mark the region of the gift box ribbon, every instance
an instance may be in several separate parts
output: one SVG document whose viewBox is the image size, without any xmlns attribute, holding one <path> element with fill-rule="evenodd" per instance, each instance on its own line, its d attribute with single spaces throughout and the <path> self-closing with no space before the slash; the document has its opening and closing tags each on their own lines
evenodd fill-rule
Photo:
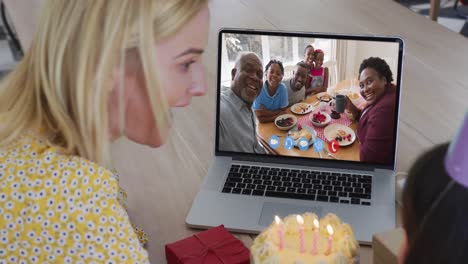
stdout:
<svg viewBox="0 0 468 264">
<path fill-rule="evenodd" d="M 234 237 L 228 239 L 221 243 L 216 243 L 216 245 L 208 245 L 196 234 L 193 236 L 200 241 L 199 242 L 203 245 L 204 248 L 202 252 L 197 254 L 187 255 L 180 258 L 179 259 L 178 263 L 183 263 L 183 261 L 195 258 L 198 258 L 203 257 L 202 263 L 203 263 L 206 257 L 211 253 L 215 256 L 224 264 L 229 264 L 223 260 L 222 256 L 227 256 L 231 257 L 239 255 L 243 253 L 246 249 L 245 247 L 242 247 L 242 249 L 235 252 L 231 252 L 228 254 L 224 254 L 220 256 L 217 251 L 225 246 L 232 244 L 238 243 L 241 241 L 239 241 Z"/>
</svg>

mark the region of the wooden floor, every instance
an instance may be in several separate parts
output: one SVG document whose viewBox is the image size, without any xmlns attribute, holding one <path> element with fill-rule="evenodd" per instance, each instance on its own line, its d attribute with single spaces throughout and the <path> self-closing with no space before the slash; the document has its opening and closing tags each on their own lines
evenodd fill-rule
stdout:
<svg viewBox="0 0 468 264">
<path fill-rule="evenodd" d="M 394 35 L 402 36 L 406 42 L 406 52 L 404 61 L 397 171 L 406 171 L 419 153 L 435 144 L 449 140 L 454 134 L 467 109 L 468 87 L 468 43 L 466 39 L 428 19 L 418 15 L 391 0 L 349 0 L 293 0 L 289 1 L 269 0 L 212 0 L 210 4 L 212 21 L 208 48 L 204 57 L 207 67 L 209 91 L 205 97 L 195 99 L 190 107 L 175 112 L 176 123 L 173 130 L 173 136 L 168 144 L 158 149 L 152 149 L 123 140 L 116 142 L 113 147 L 115 166 L 121 174 L 121 183 L 128 192 L 129 198 L 130 216 L 135 223 L 143 226 L 150 236 L 149 251 L 152 263 L 165 263 L 164 245 L 186 237 L 197 231 L 186 228 L 184 221 L 193 199 L 206 172 L 213 153 L 216 83 L 217 33 L 220 28 L 227 27 L 363 34 Z M 361 251 L 361 264 L 372 263 L 372 250 L 364 247 Z M 253 237 L 246 235 L 237 235 L 246 245 L 250 245 Z"/>
</svg>

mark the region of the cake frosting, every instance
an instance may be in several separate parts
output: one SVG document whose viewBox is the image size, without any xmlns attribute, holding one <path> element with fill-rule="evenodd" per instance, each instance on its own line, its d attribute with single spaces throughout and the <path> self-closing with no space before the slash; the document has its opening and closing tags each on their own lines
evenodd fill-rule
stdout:
<svg viewBox="0 0 468 264">
<path fill-rule="evenodd" d="M 275 221 L 255 239 L 251 249 L 251 262 L 256 264 L 346 264 L 359 263 L 358 250 L 359 252 L 359 245 L 354 236 L 352 229 L 348 224 L 344 223 L 334 214 L 329 214 L 320 219 L 314 213 L 306 213 L 301 215 L 304 222 L 303 226 L 304 232 L 304 252 L 300 253 L 300 226 L 295 215 L 287 216 L 279 226 Z M 314 219 L 319 219 L 319 224 L 317 244 L 317 251 L 313 253 L 313 244 L 315 229 L 313 223 Z M 327 230 L 327 224 L 333 228 L 332 243 L 331 251 L 328 253 L 329 241 L 330 236 Z M 280 250 L 280 240 L 278 228 L 282 229 L 284 247 Z"/>
</svg>

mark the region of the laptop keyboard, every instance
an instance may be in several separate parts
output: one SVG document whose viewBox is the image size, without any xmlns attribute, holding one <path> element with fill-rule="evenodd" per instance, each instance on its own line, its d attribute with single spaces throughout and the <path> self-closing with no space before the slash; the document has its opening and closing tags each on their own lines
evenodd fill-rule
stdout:
<svg viewBox="0 0 468 264">
<path fill-rule="evenodd" d="M 274 167 L 239 165 L 233 164 L 231 168 L 223 188 L 222 193 L 228 193 L 246 195 L 286 198 L 339 203 L 371 206 L 372 181 L 372 176 L 368 175 L 307 170 L 285 169 Z"/>
</svg>

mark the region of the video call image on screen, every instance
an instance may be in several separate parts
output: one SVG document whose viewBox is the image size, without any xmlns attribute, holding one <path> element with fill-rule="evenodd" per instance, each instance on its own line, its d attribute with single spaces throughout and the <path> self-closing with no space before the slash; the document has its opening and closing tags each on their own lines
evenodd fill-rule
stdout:
<svg viewBox="0 0 468 264">
<path fill-rule="evenodd" d="M 370 162 L 380 164 L 392 164 L 394 156 L 395 134 L 395 120 L 398 93 L 397 89 L 399 48 L 399 42 L 314 38 L 307 38 L 300 36 L 288 36 L 222 33 L 220 80 L 219 86 L 220 92 L 218 134 L 218 150 L 233 152 Z"/>
</svg>

